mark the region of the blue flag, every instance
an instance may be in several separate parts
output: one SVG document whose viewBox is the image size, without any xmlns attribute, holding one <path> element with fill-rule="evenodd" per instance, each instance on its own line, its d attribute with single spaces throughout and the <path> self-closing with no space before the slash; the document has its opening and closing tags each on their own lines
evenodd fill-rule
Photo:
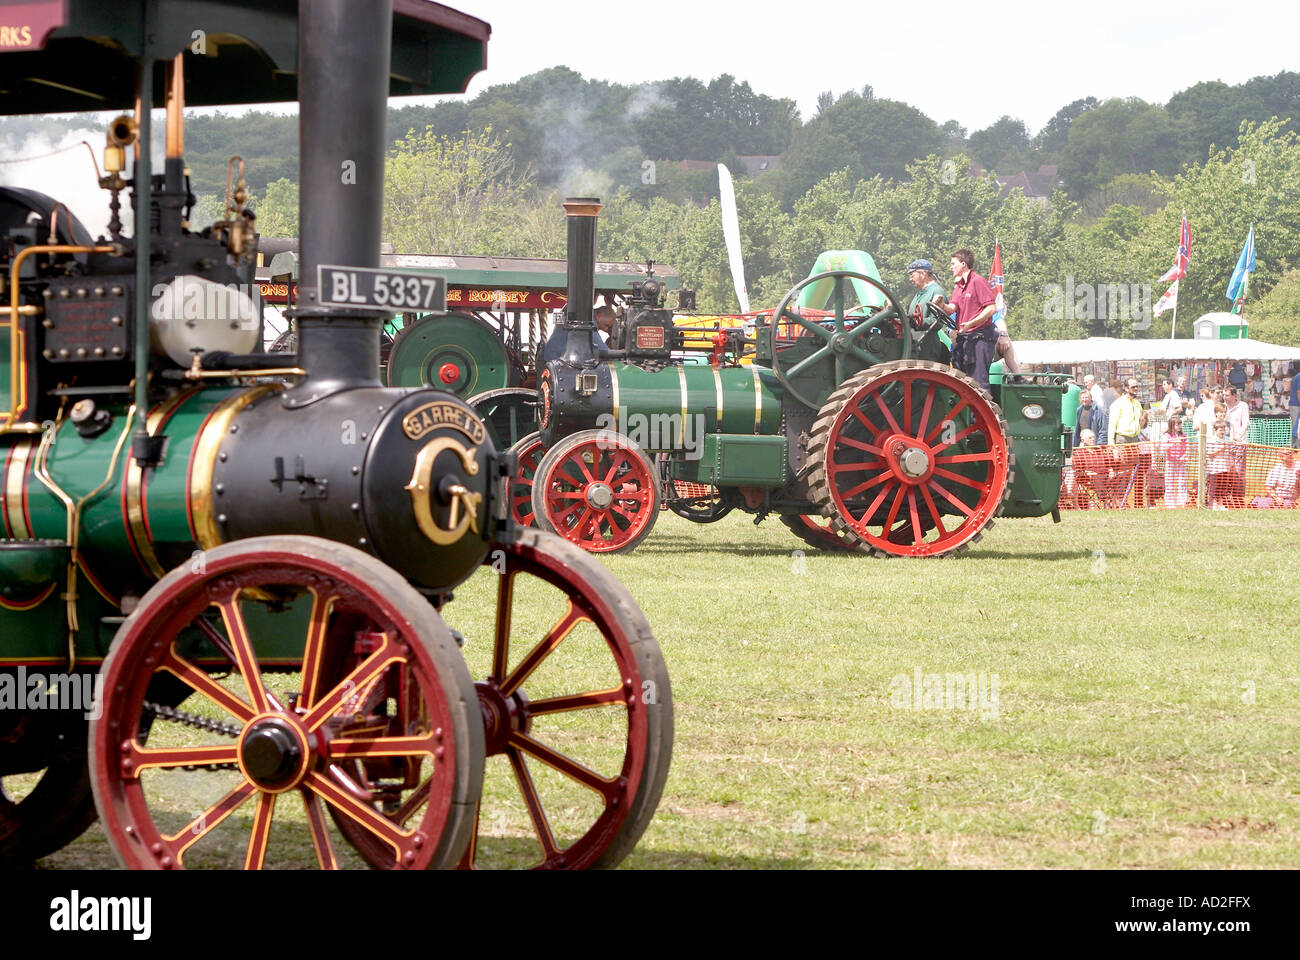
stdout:
<svg viewBox="0 0 1300 960">
<path fill-rule="evenodd" d="M 1227 289 L 1226 297 L 1234 302 L 1231 312 L 1240 313 L 1246 297 L 1249 275 L 1255 268 L 1255 247 L 1252 224 L 1247 240 L 1242 250 Z"/>
</svg>

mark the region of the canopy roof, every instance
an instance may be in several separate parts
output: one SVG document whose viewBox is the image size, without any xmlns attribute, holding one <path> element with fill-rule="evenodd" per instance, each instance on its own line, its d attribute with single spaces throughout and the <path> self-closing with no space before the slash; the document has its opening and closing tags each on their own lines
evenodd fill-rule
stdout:
<svg viewBox="0 0 1300 960">
<path fill-rule="evenodd" d="M 186 106 L 297 101 L 298 0 L 259 0 L 255 3 L 205 0 L 0 0 L 0 115 L 132 109 L 135 102 L 135 59 L 145 56 L 155 61 L 155 107 L 164 104 L 163 62 L 185 53 Z M 390 95 L 462 93 L 474 74 L 485 68 L 490 24 L 430 0 L 394 0 Z"/>
<path fill-rule="evenodd" d="M 1022 363 L 1047 365 L 1059 367 L 1091 362 L 1150 360 L 1185 361 L 1228 360 L 1300 360 L 1300 348 L 1277 345 L 1251 339 L 1139 339 L 1092 338 L 1079 340 L 1015 341 L 1016 359 Z"/>
</svg>

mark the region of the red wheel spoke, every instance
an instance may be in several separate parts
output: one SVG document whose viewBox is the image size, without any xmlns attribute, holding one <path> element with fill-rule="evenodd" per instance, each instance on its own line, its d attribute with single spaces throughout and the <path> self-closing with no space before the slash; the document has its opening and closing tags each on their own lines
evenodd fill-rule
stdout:
<svg viewBox="0 0 1300 960">
<path fill-rule="evenodd" d="M 385 633 L 383 643 L 360 664 L 328 694 L 319 700 L 303 718 L 303 722 L 309 731 L 313 732 L 326 722 L 357 689 L 364 688 L 382 672 L 395 662 L 404 659 L 400 646 L 392 637 Z"/>
<path fill-rule="evenodd" d="M 514 693 L 519 687 L 537 668 L 544 659 L 549 656 L 579 623 L 589 619 L 570 599 L 565 613 L 551 628 L 546 635 L 524 658 L 500 685 L 501 695 L 507 697 Z"/>
<path fill-rule="evenodd" d="M 978 424 L 971 424 L 955 435 L 952 439 L 934 446 L 931 451 L 936 452 L 959 443 L 977 431 L 982 432 Z"/>
<path fill-rule="evenodd" d="M 931 479 L 928 485 L 946 499 L 964 515 L 969 518 L 975 511 L 957 498 L 941 485 Z"/>
<path fill-rule="evenodd" d="M 612 704 L 625 703 L 626 695 L 621 686 L 605 690 L 544 699 L 531 702 L 528 709 L 531 716 L 585 709 Z"/>
<path fill-rule="evenodd" d="M 621 491 L 615 494 L 615 503 L 623 502 L 630 503 L 645 504 L 650 499 L 650 491 L 646 490 L 636 490 L 632 491 Z"/>
<path fill-rule="evenodd" d="M 876 476 L 848 490 L 842 492 L 840 495 L 842 499 L 847 500 L 858 495 L 871 487 L 888 480 L 893 479 L 893 475 L 887 472 L 882 472 Z"/>
<path fill-rule="evenodd" d="M 566 500 L 581 500 L 585 498 L 585 492 L 580 491 L 555 491 L 550 494 L 550 498 L 555 501 Z"/>
<path fill-rule="evenodd" d="M 322 869 L 329 870 L 339 869 L 319 798 L 308 790 L 302 788 L 301 792 L 307 818 L 309 829 L 319 865 Z"/>
<path fill-rule="evenodd" d="M 174 649 L 169 649 L 160 662 L 160 668 L 172 674 L 196 691 L 202 694 L 241 721 L 247 722 L 257 715 L 255 711 L 234 693 L 214 680 L 209 675 L 175 653 Z"/>
<path fill-rule="evenodd" d="M 870 453 L 880 456 L 884 455 L 881 447 L 845 436 L 841 435 L 836 439 L 836 447 L 844 446 Z"/>
<path fill-rule="evenodd" d="M 314 587 L 309 589 L 313 599 L 304 650 L 302 669 L 301 673 L 302 677 L 298 706 L 307 710 L 312 706 L 320 680 L 319 675 L 330 618 L 336 597 L 332 594 L 321 596 Z"/>
<path fill-rule="evenodd" d="M 994 452 L 979 452 L 935 457 L 933 461 L 937 464 L 952 464 L 970 462 L 977 462 L 992 461 L 996 458 Z"/>
<path fill-rule="evenodd" d="M 884 466 L 884 462 L 876 460 L 846 463 L 839 463 L 833 462 L 828 465 L 829 472 L 832 476 L 837 475 L 842 472 L 855 472 Z"/>
<path fill-rule="evenodd" d="M 961 475 L 945 469 L 936 467 L 931 474 L 934 476 L 941 476 L 952 481 L 977 490 L 986 490 L 987 484 L 983 482 L 972 480 Z"/>
<path fill-rule="evenodd" d="M 545 863 L 559 857 L 559 849 L 530 773 L 523 758 L 515 747 L 507 745 L 506 753 L 534 827 L 534 830 L 543 849 Z"/>
<path fill-rule="evenodd" d="M 339 737 L 328 741 L 323 752 L 329 760 L 383 756 L 408 756 L 414 754 L 434 755 L 437 748 L 437 742 L 433 736 L 427 734 L 422 736 L 355 738 Z"/>
<path fill-rule="evenodd" d="M 591 508 L 584 505 L 583 512 L 573 529 L 576 536 L 580 538 L 585 535 L 587 529 L 591 524 L 594 512 Z"/>
<path fill-rule="evenodd" d="M 238 599 L 243 588 L 236 588 L 230 595 L 216 603 L 222 617 L 230 644 L 236 658 L 236 665 L 247 687 L 253 709 L 259 714 L 267 712 L 271 705 L 266 689 L 263 683 L 260 670 Z"/>
<path fill-rule="evenodd" d="M 924 538 L 924 533 L 919 519 L 915 487 L 908 490 L 907 499 L 914 546 L 922 543 Z"/>
<path fill-rule="evenodd" d="M 864 411 L 856 405 L 850 408 L 851 415 L 870 430 L 873 436 L 877 436 L 883 432 L 883 428 L 880 427 L 867 417 Z"/>
<path fill-rule="evenodd" d="M 413 814 L 427 802 L 430 795 L 433 778 L 431 777 L 422 782 L 412 793 L 392 817 L 395 822 L 404 826 Z"/>
<path fill-rule="evenodd" d="M 904 428 L 904 432 L 910 433 L 911 429 L 912 416 L 911 383 L 907 381 L 902 382 L 903 396 L 903 414 L 902 423 Z"/>
<path fill-rule="evenodd" d="M 596 478 L 591 469 L 588 468 L 585 458 L 581 455 L 582 451 L 578 451 L 575 455 L 571 457 L 571 462 L 576 462 L 586 483 L 591 483 L 596 482 Z"/>
<path fill-rule="evenodd" d="M 940 420 L 925 438 L 926 442 L 932 445 L 935 436 L 940 433 L 946 422 L 955 422 L 958 414 L 969 405 L 964 398 L 952 408 L 951 408 L 946 416 Z"/>
<path fill-rule="evenodd" d="M 259 794 L 258 803 L 249 840 L 244 867 L 248 870 L 258 870 L 263 869 L 277 794 L 264 792 Z"/>
<path fill-rule="evenodd" d="M 512 623 L 513 595 L 515 572 L 510 570 L 501 575 L 498 587 L 498 598 L 491 675 L 492 679 L 499 679 L 504 676 L 507 670 Z"/>
<path fill-rule="evenodd" d="M 884 528 L 886 531 L 892 528 L 896 519 L 899 509 L 903 501 L 905 489 L 901 482 L 897 488 L 897 493 L 893 501 L 887 518 L 884 524 Z"/>
<path fill-rule="evenodd" d="M 857 521 L 858 525 L 865 525 L 868 521 L 876 512 L 893 487 L 889 486 L 883 486 L 876 498 Z M 884 475 L 887 479 L 892 475 Z"/>
<path fill-rule="evenodd" d="M 519 749 L 570 778 L 600 794 L 608 801 L 616 791 L 617 778 L 605 778 L 579 763 L 542 744 L 526 734 L 519 731 L 512 731 L 509 742 Z"/>
<path fill-rule="evenodd" d="M 199 840 L 222 822 L 246 800 L 256 792 L 256 787 L 250 782 L 245 781 L 206 810 L 175 834 L 162 837 L 165 847 L 170 850 L 178 866 L 182 864 L 185 852 Z"/>
<path fill-rule="evenodd" d="M 897 434 L 903 432 L 896 421 L 892 413 L 886 405 L 880 392 L 876 392 L 872 395 L 877 406 L 884 415 L 889 426 L 893 432 Z"/>
<path fill-rule="evenodd" d="M 561 512 L 555 514 L 557 529 L 563 524 L 567 525 L 568 520 L 580 509 L 584 508 L 586 504 L 584 495 L 584 498 Z M 551 505 L 553 513 L 556 510 L 558 505 L 554 503 L 554 498 L 552 494 L 552 501 Z"/>
<path fill-rule="evenodd" d="M 369 805 L 360 801 L 343 790 L 335 783 L 316 772 L 310 772 L 304 782 L 307 787 L 337 811 L 383 841 L 392 849 L 394 861 L 400 862 L 410 844 L 412 837 Z"/>
<path fill-rule="evenodd" d="M 609 455 L 609 465 L 602 479 L 605 484 L 612 484 L 616 473 L 624 464 L 628 463 L 627 455 L 621 450 L 614 450 Z"/>
<path fill-rule="evenodd" d="M 941 539 L 948 534 L 943 524 L 940 512 L 937 508 L 930 493 L 928 486 L 923 486 L 920 488 L 925 503 L 930 513 Z"/>
<path fill-rule="evenodd" d="M 911 431 L 909 425 L 909 432 L 911 436 L 918 437 L 924 437 L 930 414 L 935 391 L 932 385 L 927 384 L 926 397 L 922 407 L 919 422 L 915 430 Z"/>
<path fill-rule="evenodd" d="M 213 764 L 235 763 L 239 757 L 236 743 L 201 746 L 149 748 L 139 746 L 137 742 L 132 740 L 123 756 L 123 775 L 139 778 L 140 770 L 154 768 L 162 769 Z M 129 773 L 125 765 L 130 764 Z"/>
</svg>

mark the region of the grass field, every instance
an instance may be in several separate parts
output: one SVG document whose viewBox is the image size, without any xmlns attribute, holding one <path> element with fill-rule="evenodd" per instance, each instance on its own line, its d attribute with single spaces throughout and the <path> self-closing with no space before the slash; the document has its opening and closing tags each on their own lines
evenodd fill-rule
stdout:
<svg viewBox="0 0 1300 960">
<path fill-rule="evenodd" d="M 961 559 L 885 561 L 806 549 L 774 520 L 756 528 L 742 515 L 699 527 L 668 514 L 635 554 L 602 560 L 632 590 L 655 629 L 671 673 L 676 729 L 672 770 L 657 815 L 626 866 L 637 868 L 1039 867 L 1276 867 L 1300 864 L 1300 631 L 1296 630 L 1300 577 L 1300 512 L 1183 512 L 1069 514 L 1059 526 L 1044 520 L 1003 520 Z M 99 826 L 40 865 L 47 868 L 114 866 Z"/>
</svg>

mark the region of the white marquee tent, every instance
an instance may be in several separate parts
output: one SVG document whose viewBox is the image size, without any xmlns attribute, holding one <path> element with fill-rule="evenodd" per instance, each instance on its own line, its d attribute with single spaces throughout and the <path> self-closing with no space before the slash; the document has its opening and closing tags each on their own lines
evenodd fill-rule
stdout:
<svg viewBox="0 0 1300 960">
<path fill-rule="evenodd" d="M 1075 340 L 1015 341 L 1016 359 L 1022 364 L 1045 365 L 1060 368 L 1083 363 L 1145 360 L 1186 362 L 1216 360 L 1267 361 L 1280 360 L 1300 360 L 1300 348 L 1277 345 L 1251 339 L 1126 339 L 1097 337 Z"/>
</svg>

